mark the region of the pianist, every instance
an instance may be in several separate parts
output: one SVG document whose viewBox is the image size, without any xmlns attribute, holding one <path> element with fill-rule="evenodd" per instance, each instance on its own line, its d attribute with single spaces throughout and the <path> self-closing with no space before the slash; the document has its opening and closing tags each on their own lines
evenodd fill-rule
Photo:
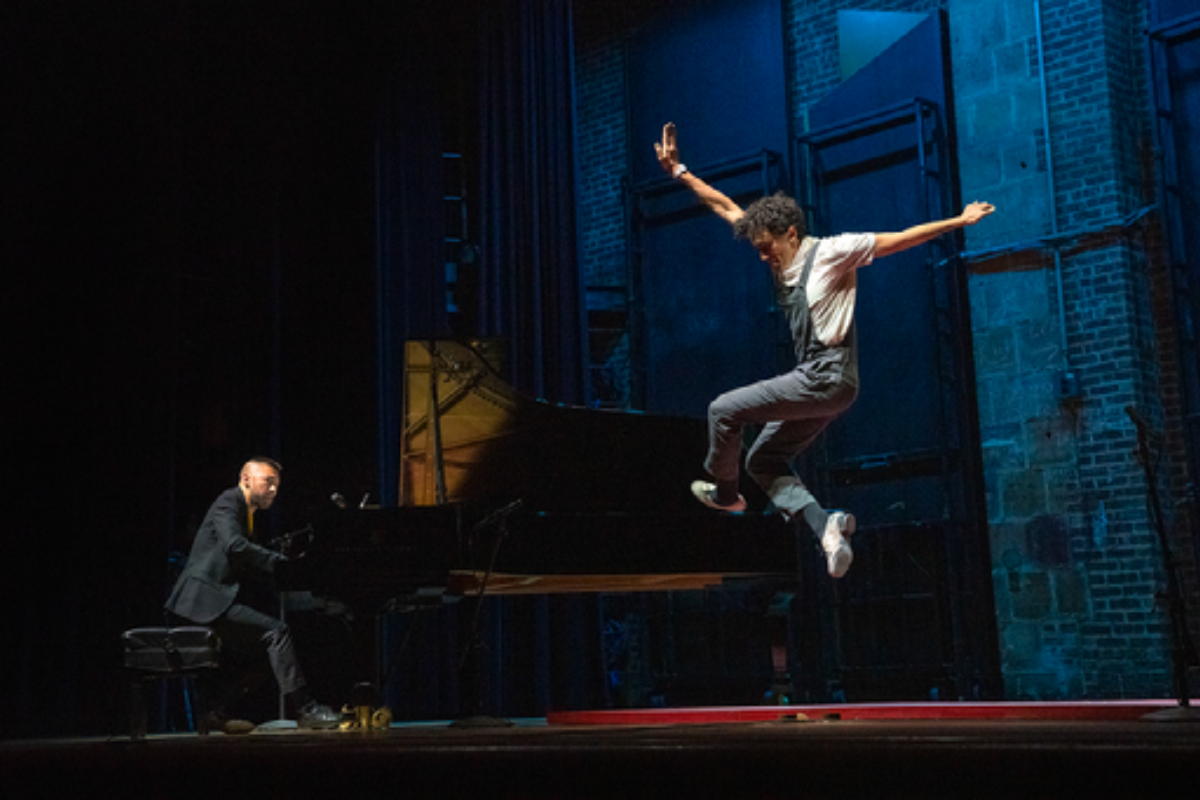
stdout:
<svg viewBox="0 0 1200 800">
<path fill-rule="evenodd" d="M 263 651 L 299 725 L 308 728 L 336 727 L 342 717 L 310 697 L 296 654 L 292 631 L 279 620 L 262 610 L 276 606 L 271 576 L 277 563 L 286 557 L 254 542 L 254 513 L 271 507 L 279 489 L 281 466 L 269 458 L 255 457 L 243 465 L 237 486 L 225 491 L 213 502 L 194 538 L 188 559 L 166 603 L 166 610 L 186 621 L 211 627 L 221 638 L 224 662 L 229 663 L 227 656 L 247 655 L 261 662 Z M 254 725 L 229 715 L 244 676 L 231 676 L 225 665 L 219 673 L 219 684 L 207 686 L 206 704 L 211 710 L 203 725 L 229 732 L 248 732 Z"/>
<path fill-rule="evenodd" d="M 859 383 L 853 318 L 857 270 L 884 256 L 912 248 L 954 230 L 974 224 L 995 210 L 990 203 L 972 202 L 956 217 L 915 226 L 896 233 L 851 233 L 822 239 L 806 235 L 805 217 L 794 200 L 782 194 L 757 200 L 745 209 L 689 171 L 680 159 L 674 124 L 668 123 L 655 147 L 660 166 L 732 227 L 736 236 L 747 239 L 770 268 L 792 332 L 797 365 L 792 372 L 722 394 L 709 407 L 709 449 L 704 466 L 713 480 L 693 482 L 692 493 L 708 507 L 739 513 L 747 506 L 737 487 L 743 426 L 762 425 L 762 429 L 746 456 L 746 470 L 788 520 L 800 514 L 821 539 L 830 576 L 843 577 L 854 558 L 848 539 L 856 527 L 853 515 L 843 511 L 826 512 L 791 469 L 790 460 L 806 450 L 828 424 L 849 408 L 857 396 Z"/>
</svg>

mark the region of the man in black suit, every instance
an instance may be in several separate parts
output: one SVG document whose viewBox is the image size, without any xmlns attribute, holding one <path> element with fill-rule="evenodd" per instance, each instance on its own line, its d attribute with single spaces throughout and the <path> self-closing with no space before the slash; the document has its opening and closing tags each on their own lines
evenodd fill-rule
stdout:
<svg viewBox="0 0 1200 800">
<path fill-rule="evenodd" d="M 265 649 L 274 676 L 300 726 L 312 728 L 334 727 L 342 718 L 326 706 L 317 703 L 308 693 L 306 680 L 298 662 L 292 632 L 284 623 L 260 609 L 274 607 L 271 577 L 283 555 L 253 542 L 255 511 L 268 509 L 274 501 L 280 485 L 281 466 L 272 459 L 257 456 L 246 463 L 241 471 L 238 486 L 225 491 L 213 502 L 196 534 L 187 563 L 165 605 L 169 612 L 193 623 L 211 627 L 221 639 L 224 651 Z M 232 732 L 247 732 L 254 725 L 227 717 L 227 703 L 232 701 L 227 689 L 211 702 L 212 710 L 202 724 Z"/>
</svg>

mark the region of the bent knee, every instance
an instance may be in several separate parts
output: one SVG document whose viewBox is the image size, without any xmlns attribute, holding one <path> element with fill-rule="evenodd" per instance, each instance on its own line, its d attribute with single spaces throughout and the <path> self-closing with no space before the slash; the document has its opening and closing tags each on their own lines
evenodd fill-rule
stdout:
<svg viewBox="0 0 1200 800">
<path fill-rule="evenodd" d="M 733 393 L 725 393 L 712 400 L 708 407 L 708 416 L 710 420 L 719 419 L 731 419 L 738 413 L 740 406 L 735 400 Z"/>
</svg>

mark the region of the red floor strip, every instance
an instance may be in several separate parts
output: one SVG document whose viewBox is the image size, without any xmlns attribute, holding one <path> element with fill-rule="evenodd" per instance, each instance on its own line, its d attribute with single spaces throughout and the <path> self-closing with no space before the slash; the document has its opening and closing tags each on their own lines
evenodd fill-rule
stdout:
<svg viewBox="0 0 1200 800">
<path fill-rule="evenodd" d="M 549 712 L 546 723 L 553 725 L 670 725 L 773 721 L 803 714 L 806 719 L 876 720 L 997 720 L 1106 721 L 1136 720 L 1151 712 L 1176 707 L 1176 701 L 1163 699 L 1107 701 L 924 703 L 841 704 L 793 706 L 714 707 Z"/>
</svg>

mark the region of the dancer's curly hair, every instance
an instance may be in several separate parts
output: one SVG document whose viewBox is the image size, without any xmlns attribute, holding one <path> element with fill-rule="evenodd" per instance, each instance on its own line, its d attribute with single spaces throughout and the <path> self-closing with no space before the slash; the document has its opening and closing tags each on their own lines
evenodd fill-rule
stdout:
<svg viewBox="0 0 1200 800">
<path fill-rule="evenodd" d="M 744 209 L 744 215 L 734 223 L 734 235 L 749 241 L 759 230 L 764 230 L 774 236 L 778 236 L 787 232 L 788 228 L 794 226 L 801 240 L 806 234 L 805 216 L 795 200 L 782 192 L 778 192 L 774 195 L 761 198 Z"/>
</svg>

